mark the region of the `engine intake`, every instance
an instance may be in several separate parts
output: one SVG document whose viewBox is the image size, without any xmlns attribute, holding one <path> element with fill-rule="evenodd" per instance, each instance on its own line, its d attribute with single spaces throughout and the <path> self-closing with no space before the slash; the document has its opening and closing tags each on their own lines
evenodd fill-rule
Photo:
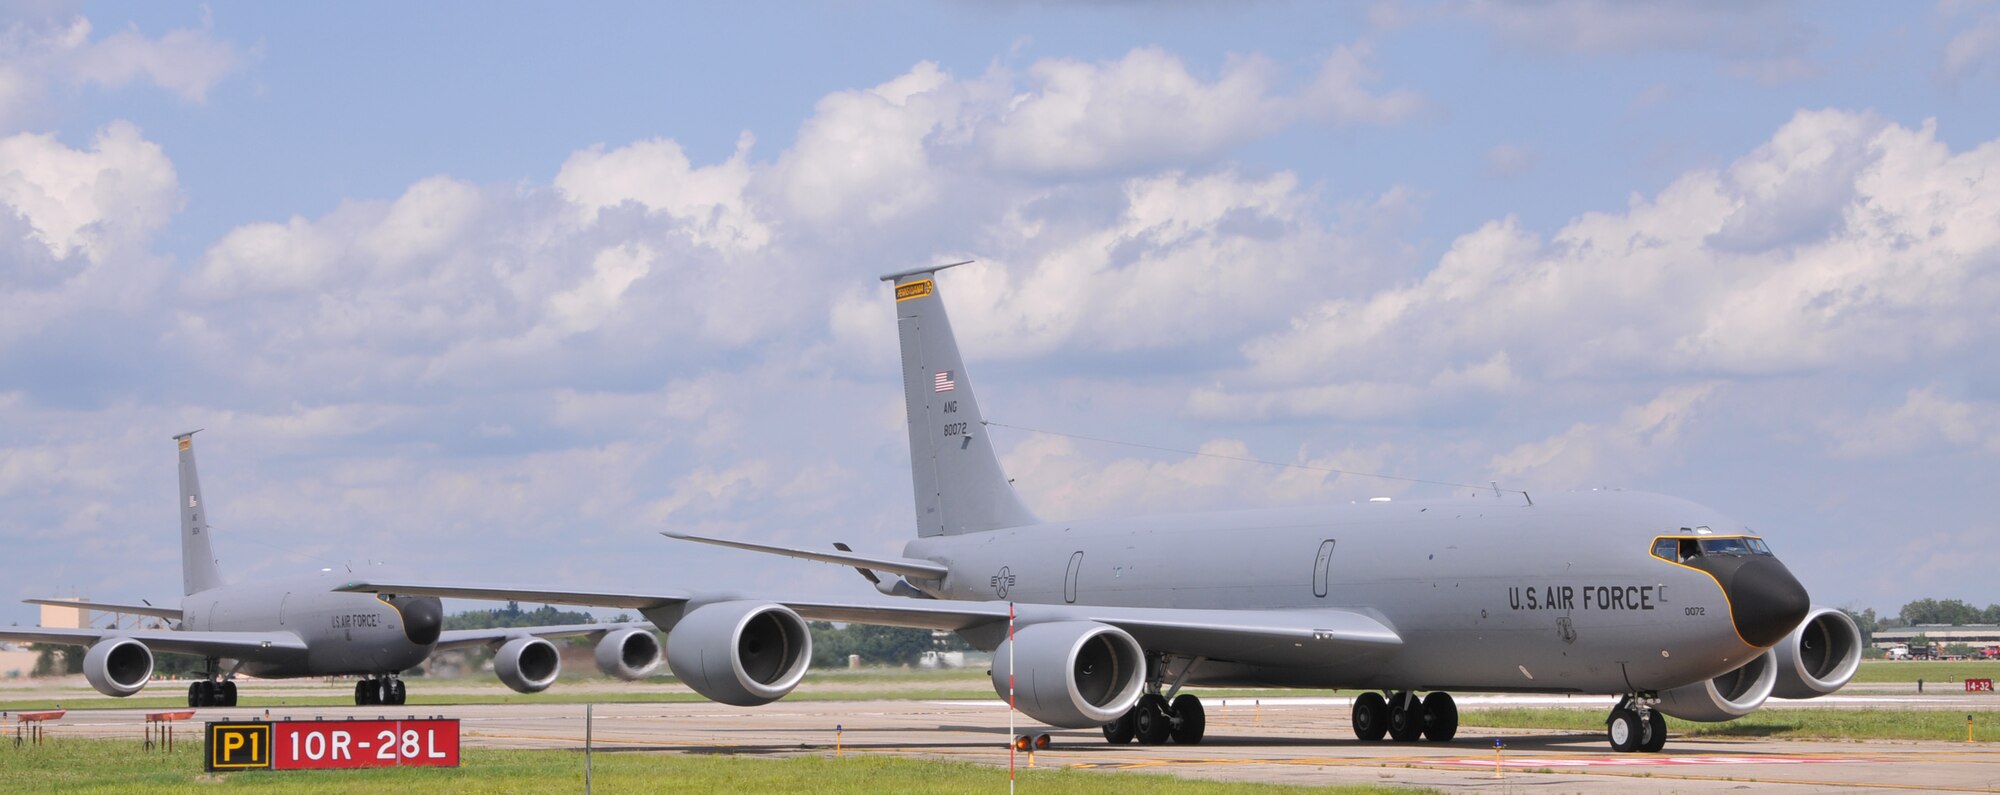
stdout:
<svg viewBox="0 0 2000 795">
<path fill-rule="evenodd" d="M 85 657 L 83 668 L 86 679 L 97 691 L 107 696 L 126 697 L 139 692 L 149 681 L 154 668 L 153 656 L 148 647 L 138 640 L 127 638 L 114 638 L 101 641 L 91 646 Z"/>
<path fill-rule="evenodd" d="M 494 666 L 499 679 L 510 688 L 520 693 L 532 693 L 544 691 L 556 681 L 560 670 L 560 656 L 554 644 L 544 638 L 530 637 L 517 637 L 506 642 L 495 655 Z"/>
<path fill-rule="evenodd" d="M 1776 656 L 1777 680 L 1772 694 L 1780 698 L 1799 699 L 1813 698 L 1836 691 L 1849 682 L 1858 670 L 1863 642 L 1857 623 L 1841 610 L 1815 607 L 1799 627 L 1779 642 L 1773 650 Z"/>
<path fill-rule="evenodd" d="M 1755 657 L 1738 669 L 1714 678 L 1660 693 L 1659 711 L 1677 718 L 1702 722 L 1721 722 L 1741 717 L 1761 707 L 1772 693 L 1778 672 L 1774 652 L 1768 651 Z"/>
<path fill-rule="evenodd" d="M 1112 722 L 1128 712 L 1141 696 L 1145 678 L 1145 651 L 1128 633 L 1116 627 L 1091 621 L 1062 621 L 1029 625 L 1016 631 L 1012 640 L 1002 642 L 995 652 L 991 678 L 997 693 L 1005 699 L 1009 691 L 1008 655 L 1012 646 L 1014 689 L 1017 707 L 1030 717 L 1061 728 L 1086 728 Z"/>
<path fill-rule="evenodd" d="M 636 628 L 627 628 L 609 632 L 596 643 L 595 658 L 598 669 L 606 675 L 629 681 L 640 679 L 653 672 L 661 662 L 662 648 L 652 631 Z"/>
<path fill-rule="evenodd" d="M 805 622 L 788 607 L 770 602 L 734 601 L 703 605 L 686 613 L 672 629 L 667 644 L 667 661 L 673 673 L 692 689 L 711 700 L 736 706 L 758 706 L 782 698 L 796 687 L 811 663 L 812 640 Z"/>
</svg>

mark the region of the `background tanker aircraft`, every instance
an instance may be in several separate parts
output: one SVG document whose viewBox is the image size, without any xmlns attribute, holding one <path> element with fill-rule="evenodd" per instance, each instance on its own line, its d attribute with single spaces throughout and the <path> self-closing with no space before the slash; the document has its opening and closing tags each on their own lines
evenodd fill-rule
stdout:
<svg viewBox="0 0 2000 795">
<path fill-rule="evenodd" d="M 234 584 L 224 583 L 211 548 L 206 504 L 202 500 L 190 433 L 174 437 L 179 449 L 180 512 L 185 595 L 179 608 L 30 598 L 29 603 L 92 608 L 154 617 L 173 622 L 170 629 L 0 628 L 0 640 L 88 646 L 83 668 L 87 681 L 102 694 L 121 697 L 139 692 L 152 678 L 154 650 L 205 657 L 206 676 L 188 686 L 189 707 L 234 706 L 237 700 L 236 673 L 264 678 L 360 675 L 355 691 L 356 705 L 404 704 L 408 689 L 397 673 L 422 663 L 433 651 L 481 645 L 495 647 L 494 667 L 501 681 L 518 692 L 537 692 L 552 685 L 560 669 L 558 649 L 546 638 L 585 635 L 597 636 L 596 660 L 604 673 L 629 680 L 644 676 L 657 667 L 662 652 L 650 626 L 644 622 L 444 631 L 440 600 L 426 596 L 382 596 L 333 592 L 326 576 Z"/>
<path fill-rule="evenodd" d="M 1354 504 L 1064 522 L 1041 521 L 1020 501 L 998 463 L 939 295 L 934 267 L 891 275 L 900 340 L 918 533 L 898 557 L 797 549 L 678 534 L 674 537 L 857 567 L 884 593 L 911 598 L 901 605 L 760 599 L 681 592 L 627 593 L 359 581 L 344 589 L 410 596 L 510 599 L 637 609 L 668 633 L 668 665 L 690 686 L 710 699 L 749 707 L 782 698 L 798 684 L 811 658 L 807 618 L 955 630 L 976 647 L 995 651 L 992 683 L 1004 698 L 1015 675 L 1021 712 L 1056 727 L 1100 727 L 1112 743 L 1200 742 L 1206 725 L 1200 701 L 1184 684 L 1362 689 L 1352 708 L 1353 730 L 1362 740 L 1451 740 L 1459 723 L 1451 690 L 1621 695 L 1607 719 L 1607 737 L 1617 751 L 1658 750 L 1666 740 L 1663 714 L 1712 722 L 1746 715 L 1773 695 L 1800 699 L 1836 691 L 1854 675 L 1861 654 L 1858 628 L 1843 612 L 1811 606 L 1807 592 L 1760 538 L 1713 510 L 1677 498 L 1625 492 Z"/>
</svg>

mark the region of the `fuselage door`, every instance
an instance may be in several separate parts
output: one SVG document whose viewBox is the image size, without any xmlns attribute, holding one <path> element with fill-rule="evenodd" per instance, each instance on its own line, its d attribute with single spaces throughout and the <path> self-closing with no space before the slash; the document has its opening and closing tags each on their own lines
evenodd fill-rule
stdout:
<svg viewBox="0 0 2000 795">
<path fill-rule="evenodd" d="M 1080 550 L 1073 553 L 1069 560 L 1064 587 L 1064 598 L 1066 603 L 1075 603 L 1077 598 L 1079 572 L 1084 553 Z"/>
<path fill-rule="evenodd" d="M 1335 540 L 1327 539 L 1320 544 L 1314 565 L 1313 586 L 1315 596 L 1323 598 L 1327 595 L 1329 587 L 1331 557 L 1335 546 Z"/>
</svg>

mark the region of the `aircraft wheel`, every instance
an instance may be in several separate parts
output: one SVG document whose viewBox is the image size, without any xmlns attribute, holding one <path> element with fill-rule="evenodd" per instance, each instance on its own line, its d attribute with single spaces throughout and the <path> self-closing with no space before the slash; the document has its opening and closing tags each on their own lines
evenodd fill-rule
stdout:
<svg viewBox="0 0 2000 795">
<path fill-rule="evenodd" d="M 1421 701 L 1423 733 L 1427 739 L 1437 742 L 1449 742 L 1455 735 L 1458 725 L 1458 712 L 1453 698 L 1446 692 L 1432 692 Z"/>
<path fill-rule="evenodd" d="M 1205 711 L 1198 697 L 1191 694 L 1181 694 L 1172 703 L 1173 718 L 1171 722 L 1170 738 L 1175 742 L 1182 744 L 1199 744 L 1205 733 Z"/>
<path fill-rule="evenodd" d="M 374 689 L 375 683 L 373 679 L 362 679 L 356 683 L 355 694 L 355 705 L 360 706 L 368 706 L 373 704 Z"/>
<path fill-rule="evenodd" d="M 1139 743 L 1147 745 L 1158 745 L 1167 741 L 1172 729 L 1166 701 L 1161 695 L 1150 693 L 1142 696 L 1135 708 L 1135 737 Z"/>
<path fill-rule="evenodd" d="M 189 708 L 197 708 L 205 706 L 200 697 L 199 682 L 194 682 L 189 685 L 187 699 Z"/>
<path fill-rule="evenodd" d="M 1114 721 L 1104 724 L 1103 729 L 1106 740 L 1111 744 L 1120 745 L 1131 742 L 1136 734 L 1136 724 L 1138 709 L 1136 705 Z"/>
<path fill-rule="evenodd" d="M 1613 750 L 1621 753 L 1635 751 L 1643 742 L 1646 725 L 1633 710 L 1621 706 L 1613 710 L 1607 723 L 1607 736 Z"/>
<path fill-rule="evenodd" d="M 1388 722 L 1387 705 L 1381 693 L 1369 692 L 1360 695 L 1355 699 L 1352 712 L 1352 726 L 1358 739 L 1366 741 L 1380 741 L 1387 731 Z"/>
<path fill-rule="evenodd" d="M 237 687 L 234 681 L 224 681 L 217 684 L 218 693 L 217 706 L 230 707 L 237 707 Z"/>
<path fill-rule="evenodd" d="M 1647 722 L 1648 728 L 1647 737 L 1638 750 L 1649 753 L 1658 752 L 1663 749 L 1667 736 L 1667 729 L 1664 715 L 1656 709 L 1649 711 Z"/>
<path fill-rule="evenodd" d="M 372 702 L 378 705 L 395 705 L 394 696 L 393 680 L 385 678 L 375 680 Z"/>
<path fill-rule="evenodd" d="M 406 704 L 407 698 L 407 685 L 400 679 L 391 680 L 392 688 L 392 693 L 391 697 L 393 705 L 402 705 Z"/>
<path fill-rule="evenodd" d="M 1424 721 L 1421 703 L 1409 692 L 1399 692 L 1390 700 L 1388 719 L 1388 732 L 1390 737 L 1397 742 L 1414 742 L 1421 738 Z"/>
</svg>

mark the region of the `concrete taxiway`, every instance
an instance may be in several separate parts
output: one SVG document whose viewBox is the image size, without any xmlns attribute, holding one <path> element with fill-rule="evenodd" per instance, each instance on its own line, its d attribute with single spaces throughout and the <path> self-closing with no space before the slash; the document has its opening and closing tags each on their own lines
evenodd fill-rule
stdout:
<svg viewBox="0 0 2000 795">
<path fill-rule="evenodd" d="M 1601 735 L 1477 727 L 1479 706 L 1564 704 L 1595 707 L 1597 699 L 1466 696 L 1465 726 L 1453 743 L 1362 743 L 1350 737 L 1345 698 L 1210 699 L 1208 738 L 1198 746 L 1110 746 L 1097 731 L 1054 730 L 1055 746 L 1034 756 L 1034 766 L 1155 772 L 1181 776 L 1310 785 L 1365 783 L 1461 790 L 1580 792 L 1712 791 L 1757 788 L 1800 792 L 1871 791 L 2000 792 L 2000 743 L 1783 741 L 1672 738 L 1664 754 L 1611 753 Z M 665 752 L 758 755 L 835 754 L 889 754 L 995 765 L 997 782 L 1007 766 L 1008 711 L 992 700 L 782 702 L 753 710 L 708 703 L 599 704 L 593 707 L 592 742 L 601 752 Z M 459 717 L 468 747 L 574 749 L 583 747 L 585 706 L 567 704 L 354 708 L 284 708 L 269 717 L 295 719 L 421 715 Z M 49 730 L 54 736 L 141 737 L 144 710 L 78 710 Z M 263 718 L 263 709 L 203 709 L 197 720 Z M 1985 703 L 1951 699 L 1917 708 L 1967 708 Z M 1021 732 L 1050 730 L 1023 722 Z"/>
</svg>

